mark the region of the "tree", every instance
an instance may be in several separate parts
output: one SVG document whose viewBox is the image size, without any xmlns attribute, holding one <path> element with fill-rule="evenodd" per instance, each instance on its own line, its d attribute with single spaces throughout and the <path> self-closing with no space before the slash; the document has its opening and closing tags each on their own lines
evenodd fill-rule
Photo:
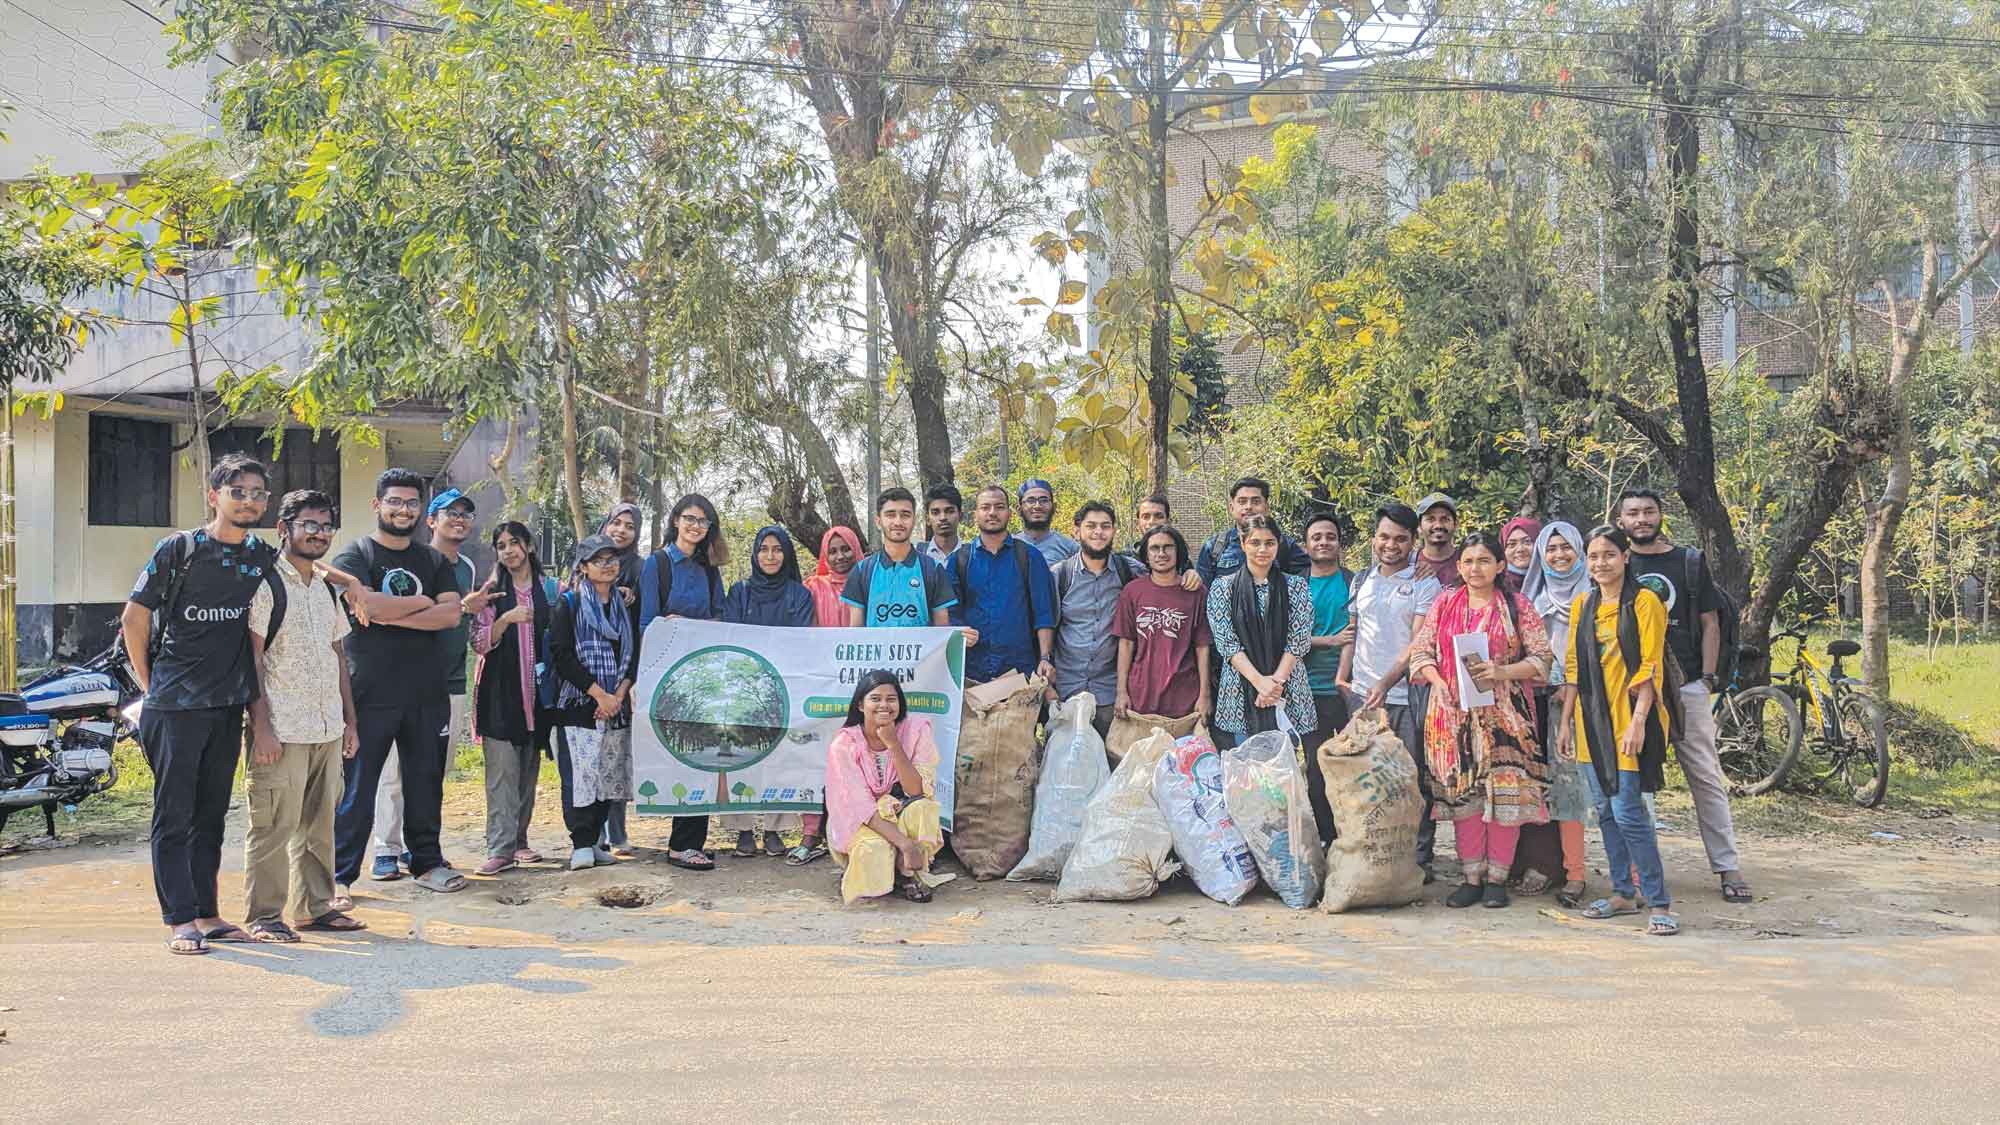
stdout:
<svg viewBox="0 0 2000 1125">
<path fill-rule="evenodd" d="M 1090 160 L 1091 199 L 1108 241 L 1077 210 L 1059 231 L 1044 231 L 1033 245 L 1057 265 L 1073 253 L 1108 252 L 1114 272 L 1089 310 L 1101 323 L 1102 350 L 1092 356 L 1071 418 L 1090 435 L 1077 456 L 1129 455 L 1146 463 L 1155 490 L 1165 490 L 1170 460 L 1187 458 L 1187 440 L 1175 431 L 1187 421 L 1196 389 L 1174 366 L 1173 339 L 1176 317 L 1192 331 L 1207 330 L 1210 315 L 1233 307 L 1237 292 L 1254 288 L 1273 261 L 1236 237 L 1257 213 L 1237 163 L 1211 153 L 1220 167 L 1204 190 L 1205 204 L 1185 231 L 1171 223 L 1167 195 L 1177 176 L 1169 140 L 1201 152 L 1206 144 L 1194 126 L 1242 104 L 1260 126 L 1314 107 L 1339 85 L 1336 68 L 1413 51 L 1423 39 L 1424 24 L 1400 22 L 1421 5 L 1399 0 L 1229 0 L 1199 5 L 1172 5 L 1163 0 L 1098 0 L 1093 19 L 1060 23 L 1053 82 L 1002 97 L 1003 133 L 1022 170 L 1035 174 L 1059 138 L 1086 151 Z M 1066 280 L 1050 303 L 1049 331 L 1077 342 L 1075 317 L 1061 310 L 1083 299 L 1085 284 Z M 1198 288 L 1174 277 L 1184 258 L 1190 258 L 1203 284 Z M 1392 38 L 1377 17 L 1399 21 Z"/>
</svg>

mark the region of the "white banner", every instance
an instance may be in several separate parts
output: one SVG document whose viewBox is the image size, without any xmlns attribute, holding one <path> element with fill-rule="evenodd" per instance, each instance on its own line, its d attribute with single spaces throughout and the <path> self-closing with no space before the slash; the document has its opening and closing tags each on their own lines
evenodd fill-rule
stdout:
<svg viewBox="0 0 2000 1125">
<path fill-rule="evenodd" d="M 856 684 L 869 670 L 888 669 L 900 676 L 910 715 L 930 719 L 941 756 L 936 785 L 946 827 L 950 826 L 963 686 L 964 644 L 962 632 L 949 628 L 780 628 L 662 617 L 651 622 L 644 635 L 633 698 L 636 708 L 632 744 L 637 813 L 662 816 L 772 812 L 814 812 L 823 805 L 827 747 L 844 723 Z"/>
</svg>

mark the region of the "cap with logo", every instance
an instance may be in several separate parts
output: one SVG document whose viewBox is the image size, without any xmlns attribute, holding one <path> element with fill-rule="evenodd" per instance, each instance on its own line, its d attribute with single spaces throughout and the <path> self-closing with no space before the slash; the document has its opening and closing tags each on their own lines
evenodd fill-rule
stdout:
<svg viewBox="0 0 2000 1125">
<path fill-rule="evenodd" d="M 1427 511 L 1439 506 L 1447 507 L 1455 516 L 1457 512 L 1457 503 L 1449 496 L 1441 492 L 1429 494 L 1417 503 L 1414 508 L 1415 513 L 1420 519 Z"/>
</svg>

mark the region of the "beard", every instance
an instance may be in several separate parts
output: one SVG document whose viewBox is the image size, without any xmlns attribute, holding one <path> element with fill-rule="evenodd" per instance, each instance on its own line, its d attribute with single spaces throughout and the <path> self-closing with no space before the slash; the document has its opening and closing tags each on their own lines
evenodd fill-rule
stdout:
<svg viewBox="0 0 2000 1125">
<path fill-rule="evenodd" d="M 415 524 L 414 519 L 407 526 L 400 526 L 391 522 L 391 517 L 384 515 L 378 514 L 377 520 L 378 528 L 382 533 L 393 536 L 408 536 L 412 534 Z"/>
<path fill-rule="evenodd" d="M 1081 544 L 1081 550 L 1085 557 L 1094 561 L 1101 561 L 1109 558 L 1112 551 L 1110 543 L 1096 549 L 1087 544 Z"/>
<path fill-rule="evenodd" d="M 309 561 L 315 561 L 324 557 L 330 549 L 330 541 L 322 540 L 287 540 L 287 549 L 300 558 Z"/>
<path fill-rule="evenodd" d="M 231 526 L 241 530 L 251 530 L 257 528 L 261 522 L 261 515 L 259 516 L 232 516 L 226 517 Z"/>
<path fill-rule="evenodd" d="M 1659 530 L 1656 526 L 1648 528 L 1642 528 L 1628 529 L 1627 534 L 1633 544 L 1637 545 L 1645 545 L 1653 543 L 1658 539 Z"/>
<path fill-rule="evenodd" d="M 1024 529 L 1028 531 L 1039 532 L 1046 532 L 1050 528 L 1052 517 L 1044 518 L 1038 521 L 1030 519 L 1024 513 L 1021 518 Z"/>
</svg>

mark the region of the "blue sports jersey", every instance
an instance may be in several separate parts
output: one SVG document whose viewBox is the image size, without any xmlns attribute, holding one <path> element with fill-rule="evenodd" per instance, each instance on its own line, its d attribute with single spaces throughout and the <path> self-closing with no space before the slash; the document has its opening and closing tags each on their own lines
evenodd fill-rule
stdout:
<svg viewBox="0 0 2000 1125">
<path fill-rule="evenodd" d="M 954 588 L 946 572 L 922 552 L 915 549 L 899 564 L 880 551 L 861 561 L 851 570 L 841 593 L 842 602 L 864 609 L 863 624 L 868 627 L 913 627 L 930 625 L 932 612 L 958 604 Z"/>
</svg>

